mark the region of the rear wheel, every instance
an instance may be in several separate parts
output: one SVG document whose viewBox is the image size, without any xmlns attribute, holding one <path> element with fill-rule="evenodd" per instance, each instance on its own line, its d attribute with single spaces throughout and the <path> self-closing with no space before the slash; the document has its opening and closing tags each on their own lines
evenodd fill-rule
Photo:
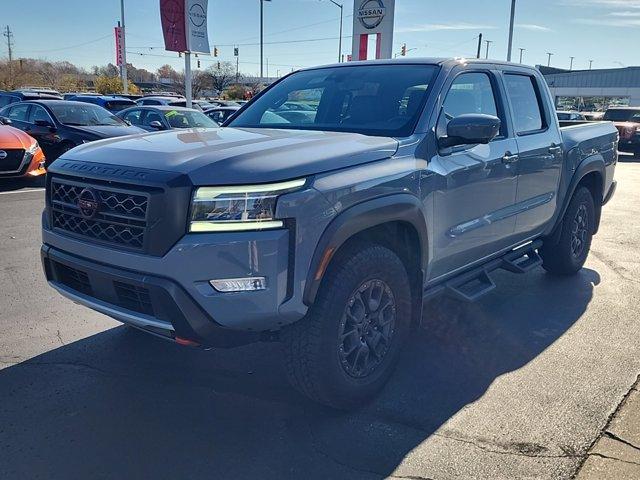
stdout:
<svg viewBox="0 0 640 480">
<path fill-rule="evenodd" d="M 562 230 L 558 243 L 550 244 L 545 243 L 541 249 L 540 254 L 543 260 L 543 268 L 551 274 L 564 275 L 571 275 L 577 273 L 583 266 L 589 253 L 595 224 L 595 209 L 593 196 L 586 187 L 578 187 L 564 215 L 561 226 Z"/>
<path fill-rule="evenodd" d="M 346 409 L 361 406 L 383 387 L 393 370 L 410 327 L 411 315 L 411 292 L 408 275 L 401 261 L 395 253 L 381 245 L 361 245 L 349 249 L 334 259 L 326 275 L 316 301 L 305 318 L 285 329 L 282 335 L 287 370 L 290 381 L 301 392 L 313 400 L 335 408 Z"/>
</svg>

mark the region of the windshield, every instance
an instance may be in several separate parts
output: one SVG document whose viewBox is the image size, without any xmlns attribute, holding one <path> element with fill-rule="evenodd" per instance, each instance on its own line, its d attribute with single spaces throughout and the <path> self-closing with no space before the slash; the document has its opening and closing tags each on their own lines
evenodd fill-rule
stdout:
<svg viewBox="0 0 640 480">
<path fill-rule="evenodd" d="M 423 107 L 429 87 L 438 68 L 433 65 L 359 65 L 321 69 L 298 72 L 284 79 L 251 103 L 249 107 L 234 118 L 227 126 L 236 127 L 299 129 L 361 133 L 367 135 L 404 137 L 411 135 Z"/>
<path fill-rule="evenodd" d="M 164 113 L 167 120 L 172 128 L 214 128 L 218 126 L 217 124 L 204 114 L 198 111 L 182 110 L 171 110 Z"/>
<path fill-rule="evenodd" d="M 51 102 L 48 106 L 60 123 L 72 126 L 127 126 L 124 122 L 110 113 L 109 111 L 99 106 L 86 103 L 81 103 Z"/>
<path fill-rule="evenodd" d="M 640 122 L 640 110 L 626 109 L 608 109 L 604 115 L 603 120 L 618 122 Z"/>
</svg>

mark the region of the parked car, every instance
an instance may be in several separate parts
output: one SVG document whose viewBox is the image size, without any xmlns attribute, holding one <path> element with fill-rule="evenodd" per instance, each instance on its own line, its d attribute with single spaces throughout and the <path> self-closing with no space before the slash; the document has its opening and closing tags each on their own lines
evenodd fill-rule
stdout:
<svg viewBox="0 0 640 480">
<path fill-rule="evenodd" d="M 413 329 L 420 325 L 424 299 L 446 294 L 462 301 L 474 301 L 496 288 L 490 274 L 498 268 L 521 274 L 541 266 L 552 275 L 574 275 L 583 267 L 604 206 L 614 193 L 618 131 L 608 122 L 559 127 L 550 91 L 538 69 L 517 64 L 482 60 L 413 59 L 347 63 L 298 71 L 269 86 L 220 129 L 166 132 L 76 148 L 51 166 L 43 224 L 42 264 L 49 284 L 66 297 L 120 321 L 185 345 L 227 347 L 263 340 L 283 342 L 289 379 L 302 393 L 323 404 L 345 409 L 361 406 L 385 385 Z M 319 105 L 313 123 L 278 120 L 274 112 L 284 100 L 305 100 Z M 115 207 L 103 199 L 114 195 L 121 199 Z"/>
<path fill-rule="evenodd" d="M 619 147 L 621 151 L 633 153 L 635 157 L 640 157 L 640 107 L 616 107 L 607 109 L 602 119 L 608 121 L 612 121 L 618 130 L 620 137 Z"/>
<path fill-rule="evenodd" d="M 161 106 L 138 106 L 129 108 L 117 113 L 118 117 L 131 124 L 147 131 L 154 131 L 189 128 L 215 128 L 219 125 L 201 112 L 195 109 L 188 109 L 184 107 L 178 107 L 163 105 Z"/>
<path fill-rule="evenodd" d="M 557 111 L 556 113 L 559 120 L 562 121 L 587 121 L 585 116 L 579 112 L 571 111 Z"/>
<path fill-rule="evenodd" d="M 63 97 L 51 94 L 34 92 L 27 91 L 23 92 L 19 91 L 2 91 L 0 94 L 0 109 L 10 104 L 30 100 L 61 100 Z"/>
<path fill-rule="evenodd" d="M 238 111 L 242 107 L 226 106 L 221 107 L 216 107 L 205 110 L 205 116 L 206 115 L 217 123 L 221 125 L 230 117 Z"/>
<path fill-rule="evenodd" d="M 120 96 L 106 95 L 79 95 L 68 99 L 74 101 L 78 101 L 95 104 L 100 106 L 113 113 L 117 112 L 136 105 L 134 101 Z"/>
<path fill-rule="evenodd" d="M 82 102 L 58 100 L 40 100 L 22 102 L 10 105 L 0 110 L 0 117 L 4 123 L 24 131 L 36 139 L 46 155 L 47 166 L 62 154 L 78 145 L 105 138 L 144 133 L 144 130 L 128 125 L 105 109 L 99 106 Z"/>
<path fill-rule="evenodd" d="M 582 112 L 582 113 L 588 121 L 599 121 L 603 119 L 604 113 L 605 112 Z"/>
<path fill-rule="evenodd" d="M 43 152 L 36 140 L 21 130 L 0 123 L 0 179 L 10 177 L 36 177 L 46 173 L 45 166 L 45 160 Z"/>
<path fill-rule="evenodd" d="M 176 97 L 170 96 L 162 96 L 160 97 L 144 97 L 135 102 L 136 104 L 142 106 L 157 106 L 162 105 L 178 107 L 186 107 L 187 104 L 186 99 L 182 98 L 182 99 Z M 202 102 L 197 100 L 192 102 L 192 108 L 197 109 L 195 110 L 203 111 Z"/>
</svg>

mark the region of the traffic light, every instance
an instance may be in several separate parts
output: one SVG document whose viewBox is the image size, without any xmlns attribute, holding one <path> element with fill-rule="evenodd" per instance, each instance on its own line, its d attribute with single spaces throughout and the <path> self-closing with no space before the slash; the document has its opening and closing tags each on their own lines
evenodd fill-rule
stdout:
<svg viewBox="0 0 640 480">
<path fill-rule="evenodd" d="M 214 57 L 218 57 L 218 48 L 216 47 L 214 47 Z"/>
<path fill-rule="evenodd" d="M 407 47 L 406 44 L 403 44 L 401 50 L 401 56 L 406 56 L 407 51 Z"/>
<path fill-rule="evenodd" d="M 221 64 L 219 60 L 217 63 L 217 69 L 220 70 L 221 66 Z"/>
<path fill-rule="evenodd" d="M 201 62 L 198 58 L 197 63 L 197 68 L 201 68 Z"/>
<path fill-rule="evenodd" d="M 237 57 L 239 56 L 239 49 L 238 47 L 234 47 L 234 56 Z"/>
</svg>

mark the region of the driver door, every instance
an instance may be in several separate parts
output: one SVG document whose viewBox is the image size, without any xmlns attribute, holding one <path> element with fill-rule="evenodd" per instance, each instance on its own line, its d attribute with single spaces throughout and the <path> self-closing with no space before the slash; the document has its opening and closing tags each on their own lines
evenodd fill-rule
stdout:
<svg viewBox="0 0 640 480">
<path fill-rule="evenodd" d="M 510 245 L 515 226 L 515 217 L 511 212 L 515 203 L 517 187 L 517 144 L 510 131 L 498 79 L 491 70 L 462 70 L 443 91 L 444 98 L 436 126 L 436 134 L 438 138 L 446 137 L 447 125 L 451 119 L 464 114 L 485 114 L 499 117 L 502 122 L 500 134 L 487 144 L 463 145 L 439 149 L 438 154 L 432 159 L 430 170 L 434 170 L 439 180 L 434 195 L 434 256 L 430 277 L 434 279 L 465 267 Z"/>
<path fill-rule="evenodd" d="M 25 130 L 26 132 L 37 140 L 46 156 L 52 156 L 52 149 L 55 148 L 58 138 L 57 134 L 55 132 L 55 124 L 53 120 L 46 110 L 40 105 L 33 104 L 29 115 L 28 126 Z"/>
</svg>

